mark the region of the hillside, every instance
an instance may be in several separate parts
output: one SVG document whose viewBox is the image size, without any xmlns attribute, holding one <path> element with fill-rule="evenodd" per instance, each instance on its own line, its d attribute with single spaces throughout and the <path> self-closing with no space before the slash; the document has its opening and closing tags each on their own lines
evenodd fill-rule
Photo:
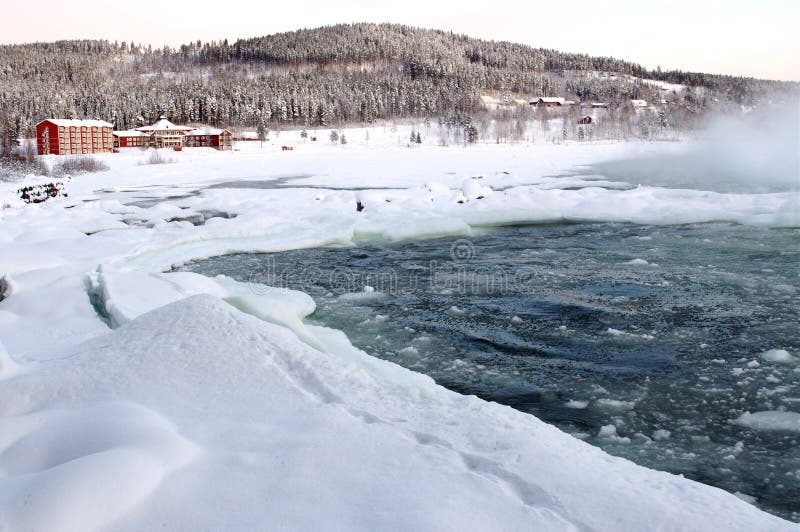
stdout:
<svg viewBox="0 0 800 532">
<path fill-rule="evenodd" d="M 177 48 L 154 49 L 126 42 L 74 41 L 0 46 L 0 116 L 6 136 L 31 135 L 33 124 L 45 117 L 97 117 L 113 122 L 117 129 L 129 128 L 154 119 L 162 111 L 178 122 L 198 122 L 229 127 L 298 127 L 371 122 L 377 119 L 429 118 L 460 121 L 481 110 L 479 95 L 483 92 L 559 96 L 582 101 L 605 101 L 616 107 L 634 97 L 651 101 L 664 96 L 657 86 L 640 81 L 649 79 L 704 88 L 673 97 L 678 108 L 691 113 L 732 106 L 753 106 L 764 100 L 785 99 L 797 84 L 698 73 L 650 71 L 638 65 L 613 58 L 564 53 L 505 42 L 486 41 L 440 31 L 385 24 L 352 24 L 301 30 L 245 40 L 187 44 Z"/>
</svg>

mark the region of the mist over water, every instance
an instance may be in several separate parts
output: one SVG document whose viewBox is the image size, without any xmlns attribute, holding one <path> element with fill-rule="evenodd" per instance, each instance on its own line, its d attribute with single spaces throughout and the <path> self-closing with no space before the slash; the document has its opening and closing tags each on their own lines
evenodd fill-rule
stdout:
<svg viewBox="0 0 800 532">
<path fill-rule="evenodd" d="M 696 140 L 681 145 L 668 152 L 593 165 L 591 171 L 613 179 L 618 179 L 634 184 L 675 188 L 684 188 L 729 193 L 760 193 L 800 191 L 800 102 L 793 105 L 773 107 L 739 116 L 718 115 L 709 122 L 706 128 L 698 132 Z"/>
</svg>

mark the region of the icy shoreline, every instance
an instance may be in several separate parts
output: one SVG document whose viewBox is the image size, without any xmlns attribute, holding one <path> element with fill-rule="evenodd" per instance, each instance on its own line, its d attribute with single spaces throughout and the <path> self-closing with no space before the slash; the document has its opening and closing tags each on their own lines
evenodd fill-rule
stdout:
<svg viewBox="0 0 800 532">
<path fill-rule="evenodd" d="M 271 251 L 325 245 L 349 245 L 362 238 L 394 240 L 468 234 L 478 225 L 599 220 L 659 224 L 723 221 L 769 226 L 800 227 L 796 193 L 723 194 L 699 190 L 620 186 L 593 177 L 568 175 L 572 167 L 662 147 L 627 145 L 442 148 L 397 148 L 388 138 L 383 145 L 303 145 L 288 155 L 275 146 L 226 154 L 203 150 L 182 153 L 175 165 L 139 166 L 139 153 L 109 157 L 110 172 L 79 177 L 68 186 L 70 197 L 20 209 L 12 196 L 19 184 L 0 184 L 0 202 L 13 206 L 0 212 L 0 273 L 6 280 L 0 312 L 0 386 L 0 524 L 16 528 L 142 530 L 159 526 L 245 530 L 262 527 L 352 529 L 642 529 L 657 521 L 662 528 L 737 530 L 797 528 L 720 490 L 614 458 L 531 417 L 505 407 L 446 391 L 427 378 L 356 351 L 341 332 L 305 325 L 301 319 L 315 309 L 307 295 L 182 273 L 159 273 L 185 261 L 236 252 Z M 305 188 L 204 188 L 236 179 L 263 181 L 267 178 L 298 186 L 373 187 L 372 191 Z M 159 200 L 151 206 L 125 205 L 145 196 Z M 356 198 L 367 206 L 356 213 Z"/>
</svg>

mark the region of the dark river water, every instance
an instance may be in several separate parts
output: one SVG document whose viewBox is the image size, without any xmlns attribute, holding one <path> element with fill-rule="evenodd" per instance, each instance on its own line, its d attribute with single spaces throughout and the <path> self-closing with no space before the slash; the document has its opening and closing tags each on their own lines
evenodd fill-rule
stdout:
<svg viewBox="0 0 800 532">
<path fill-rule="evenodd" d="M 800 411 L 800 230 L 751 228 L 726 224 L 653 227 L 624 224 L 564 224 L 486 229 L 467 239 L 442 239 L 400 244 L 368 243 L 352 248 L 298 250 L 272 254 L 229 255 L 189 264 L 183 269 L 305 291 L 317 301 L 317 310 L 308 321 L 345 331 L 353 344 L 370 354 L 426 374 L 450 389 L 502 403 L 531 414 L 609 452 L 646 466 L 679 474 L 739 494 L 767 511 L 800 522 L 800 427 L 767 425 L 756 428 L 735 422 L 746 412 L 773 412 L 784 419 Z"/>
</svg>

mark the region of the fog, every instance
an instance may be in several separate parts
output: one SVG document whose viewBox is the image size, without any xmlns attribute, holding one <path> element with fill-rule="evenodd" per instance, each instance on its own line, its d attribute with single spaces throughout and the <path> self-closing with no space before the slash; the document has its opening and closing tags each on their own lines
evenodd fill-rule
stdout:
<svg viewBox="0 0 800 532">
<path fill-rule="evenodd" d="M 739 116 L 719 115 L 709 121 L 708 126 L 697 133 L 696 140 L 674 150 L 667 145 L 662 153 L 638 158 L 615 161 L 594 165 L 591 171 L 635 184 L 729 192 L 755 193 L 762 192 L 800 191 L 800 101 L 792 105 L 776 107 Z"/>
</svg>

